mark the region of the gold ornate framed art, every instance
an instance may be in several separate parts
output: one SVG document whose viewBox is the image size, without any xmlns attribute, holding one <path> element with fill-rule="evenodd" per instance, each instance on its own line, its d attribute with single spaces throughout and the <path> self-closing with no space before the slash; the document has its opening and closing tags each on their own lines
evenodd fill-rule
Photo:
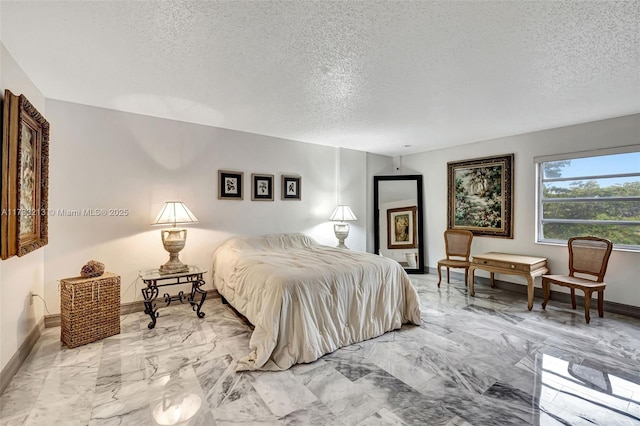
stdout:
<svg viewBox="0 0 640 426">
<path fill-rule="evenodd" d="M 474 159 L 448 163 L 448 228 L 467 230 L 478 236 L 513 238 L 513 185 L 514 175 L 513 168 L 514 154 L 508 154 L 499 156 Z"/>
<path fill-rule="evenodd" d="M 17 96 L 8 90 L 4 91 L 2 157 L 2 181 L 0 233 L 0 257 L 4 260 L 15 255 L 22 256 L 48 244 L 48 183 L 49 123 L 28 100 L 24 95 Z"/>
</svg>

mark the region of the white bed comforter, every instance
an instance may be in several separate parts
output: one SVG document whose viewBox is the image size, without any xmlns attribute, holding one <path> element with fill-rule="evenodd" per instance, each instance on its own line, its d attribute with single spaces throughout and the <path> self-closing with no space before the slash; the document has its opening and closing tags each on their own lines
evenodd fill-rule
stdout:
<svg viewBox="0 0 640 426">
<path fill-rule="evenodd" d="M 396 261 L 371 254 L 323 246 L 304 234 L 284 234 L 261 237 L 245 237 L 229 239 L 217 249 L 213 257 L 212 274 L 214 286 L 224 298 L 255 326 L 250 342 L 250 354 L 238 362 L 237 370 L 285 370 L 297 363 L 311 362 L 341 347 L 378 336 L 388 331 L 400 328 L 403 323 L 420 324 L 420 309 L 418 296 L 405 271 Z"/>
</svg>

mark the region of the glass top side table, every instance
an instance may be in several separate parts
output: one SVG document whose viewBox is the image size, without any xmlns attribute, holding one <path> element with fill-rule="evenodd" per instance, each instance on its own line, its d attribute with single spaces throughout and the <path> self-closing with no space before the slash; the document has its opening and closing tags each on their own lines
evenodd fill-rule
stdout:
<svg viewBox="0 0 640 426">
<path fill-rule="evenodd" d="M 177 295 L 171 295 L 167 292 L 162 295 L 167 306 L 173 301 L 179 300 L 182 304 L 186 298 L 199 318 L 203 318 L 205 313 L 201 312 L 201 308 L 206 298 L 206 292 L 200 288 L 206 284 L 202 276 L 209 271 L 198 266 L 191 265 L 187 271 L 176 273 L 166 274 L 160 273 L 160 269 L 139 270 L 139 275 L 146 286 L 141 289 L 144 300 L 144 304 L 145 308 L 144 313 L 150 316 L 151 321 L 148 325 L 148 329 L 153 329 L 156 324 L 158 316 L 158 309 L 155 302 L 160 292 L 159 288 L 169 286 L 184 284 L 191 284 L 191 290 L 189 295 L 185 297 L 183 290 L 179 291 Z M 195 296 L 199 294 L 199 301 Z"/>
</svg>

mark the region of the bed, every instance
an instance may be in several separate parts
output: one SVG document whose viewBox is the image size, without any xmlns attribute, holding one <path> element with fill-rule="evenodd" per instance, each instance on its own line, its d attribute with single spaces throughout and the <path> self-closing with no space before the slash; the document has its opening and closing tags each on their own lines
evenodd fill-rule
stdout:
<svg viewBox="0 0 640 426">
<path fill-rule="evenodd" d="M 295 364 L 311 362 L 341 347 L 375 337 L 399 328 L 405 323 L 420 324 L 420 309 L 418 295 L 401 265 L 394 260 L 371 254 L 323 246 L 305 234 L 281 234 L 258 237 L 239 237 L 228 240 L 215 251 L 212 262 L 212 282 L 220 295 L 255 327 L 249 343 L 249 354 L 238 361 L 237 370 L 285 370 Z"/>
</svg>

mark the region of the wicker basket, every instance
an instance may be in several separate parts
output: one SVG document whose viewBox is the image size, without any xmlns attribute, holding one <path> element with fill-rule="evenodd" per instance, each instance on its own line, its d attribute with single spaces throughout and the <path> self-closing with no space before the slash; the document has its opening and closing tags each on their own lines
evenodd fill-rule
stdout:
<svg viewBox="0 0 640 426">
<path fill-rule="evenodd" d="M 120 333 L 120 276 L 107 272 L 98 277 L 90 278 L 75 277 L 62 279 L 60 283 L 61 293 L 61 340 L 67 347 L 72 348 L 99 340 Z"/>
</svg>

